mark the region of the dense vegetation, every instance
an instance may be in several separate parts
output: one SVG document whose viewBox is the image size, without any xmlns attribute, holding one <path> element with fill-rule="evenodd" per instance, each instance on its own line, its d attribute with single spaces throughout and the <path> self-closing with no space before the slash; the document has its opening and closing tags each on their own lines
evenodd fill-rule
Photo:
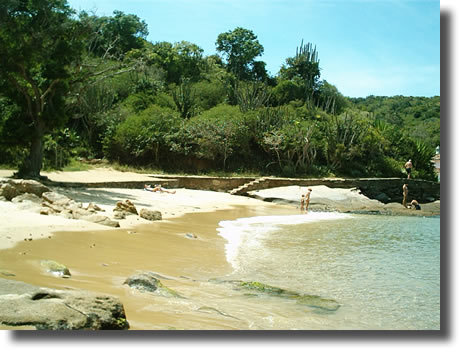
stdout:
<svg viewBox="0 0 460 350">
<path fill-rule="evenodd" d="M 168 171 L 203 172 L 215 171 L 242 172 L 289 176 L 402 176 L 402 165 L 411 157 L 415 167 L 415 176 L 428 179 L 435 178 L 430 160 L 440 142 L 440 97 L 388 97 L 346 98 L 331 83 L 321 80 L 319 54 L 311 43 L 300 42 L 274 77 L 268 73 L 262 60 L 263 46 L 251 30 L 238 27 L 216 37 L 216 55 L 205 56 L 201 48 L 190 42 L 149 42 L 147 26 L 139 17 L 117 11 L 110 17 L 100 17 L 84 12 L 77 15 L 64 0 L 3 0 L 0 5 L 0 143 L 0 163 L 18 167 L 21 176 L 39 176 L 42 167 L 61 168 L 73 158 L 105 158 L 113 162 Z"/>
</svg>

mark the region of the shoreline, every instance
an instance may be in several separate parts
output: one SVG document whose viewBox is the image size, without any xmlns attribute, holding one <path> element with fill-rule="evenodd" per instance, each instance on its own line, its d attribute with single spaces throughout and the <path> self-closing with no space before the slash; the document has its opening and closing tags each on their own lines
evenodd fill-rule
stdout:
<svg viewBox="0 0 460 350">
<path fill-rule="evenodd" d="M 199 329 L 238 329 L 242 326 L 237 319 L 221 319 L 217 315 L 200 312 L 197 308 L 196 299 L 201 299 L 208 294 L 209 280 L 215 278 L 222 278 L 233 271 L 231 264 L 227 261 L 225 247 L 227 242 L 216 230 L 220 221 L 260 215 L 295 214 L 292 209 L 275 206 L 240 206 L 208 212 L 187 213 L 179 217 L 137 226 L 133 229 L 116 229 L 56 232 L 51 239 L 41 239 L 19 242 L 13 247 L 2 251 L 0 259 L 0 271 L 9 275 L 1 278 L 17 280 L 42 287 L 57 289 L 79 289 L 110 295 L 118 298 L 124 306 L 131 330 L 154 329 L 158 330 L 171 329 L 190 329 L 190 325 L 196 324 Z M 186 298 L 177 301 L 142 293 L 132 289 L 123 284 L 124 280 L 130 276 L 141 272 L 152 272 L 163 277 L 162 283 Z M 41 271 L 39 262 L 43 259 L 58 261 L 67 266 L 72 274 L 70 278 L 57 278 Z M 203 307 L 208 307 L 205 300 L 201 300 Z M 9 268 L 4 268 L 7 261 Z"/>
<path fill-rule="evenodd" d="M 218 234 L 217 229 L 219 221 L 234 220 L 244 217 L 271 215 L 297 215 L 301 213 L 296 203 L 304 188 L 297 186 L 284 187 L 257 191 L 259 199 L 232 195 L 222 192 L 177 188 L 175 194 L 151 192 L 138 189 L 102 188 L 50 188 L 83 204 L 95 203 L 104 210 L 103 214 L 113 218 L 113 209 L 118 201 L 127 199 L 133 202 L 138 210 L 146 208 L 161 211 L 163 218 L 158 221 L 148 221 L 137 215 L 130 215 L 119 221 L 121 227 L 113 228 L 82 220 L 69 219 L 56 215 L 40 215 L 35 203 L 0 201 L 0 220 L 4 223 L 0 229 L 0 278 L 25 282 L 33 285 L 58 289 L 78 289 L 115 296 L 123 303 L 131 329 L 237 329 L 248 327 L 240 324 L 237 320 L 216 314 L 212 299 L 220 297 L 219 286 L 210 285 L 209 280 L 213 278 L 222 278 L 232 272 L 232 267 L 226 256 L 225 245 L 226 239 Z M 331 189 L 324 186 L 313 186 L 313 191 L 310 206 L 311 211 L 328 211 L 373 210 L 385 212 L 386 205 L 366 197 L 352 189 Z M 186 298 L 183 300 L 172 300 L 141 293 L 123 284 L 128 277 L 141 272 L 150 272 L 163 276 L 162 283 Z M 70 278 L 61 278 L 48 274 L 39 266 L 42 260 L 53 260 L 67 266 L 72 274 Z M 431 212 L 423 205 L 424 210 L 419 213 L 408 209 L 397 208 L 400 204 L 394 202 L 394 211 L 409 215 L 425 215 Z M 440 210 L 440 202 L 432 205 L 434 210 Z M 20 329 L 16 327 L 0 326 L 0 329 Z M 267 198 L 278 199 L 270 202 Z"/>
</svg>

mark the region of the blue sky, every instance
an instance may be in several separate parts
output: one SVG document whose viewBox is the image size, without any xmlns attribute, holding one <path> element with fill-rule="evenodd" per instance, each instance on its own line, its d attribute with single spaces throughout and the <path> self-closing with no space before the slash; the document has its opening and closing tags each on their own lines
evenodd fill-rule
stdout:
<svg viewBox="0 0 460 350">
<path fill-rule="evenodd" d="M 343 95 L 353 97 L 365 97 L 369 95 L 380 95 L 431 96 L 440 95 L 440 2 L 435 0 L 68 0 L 69 5 L 77 10 L 93 10 L 98 16 L 111 15 L 116 10 L 136 15 L 148 24 L 149 35 L 147 39 L 152 42 L 163 41 L 176 42 L 184 40 L 194 43 L 201 47 L 206 55 L 216 54 L 215 42 L 219 34 L 240 27 L 252 30 L 265 50 L 263 56 L 258 58 L 266 63 L 271 74 L 276 74 L 286 58 L 293 56 L 302 39 L 315 45 L 319 54 L 321 77 L 337 87 Z"/>
</svg>

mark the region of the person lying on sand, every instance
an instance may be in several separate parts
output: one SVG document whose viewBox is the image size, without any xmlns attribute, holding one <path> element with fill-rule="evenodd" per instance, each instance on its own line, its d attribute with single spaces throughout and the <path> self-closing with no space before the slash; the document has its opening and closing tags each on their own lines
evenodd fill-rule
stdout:
<svg viewBox="0 0 460 350">
<path fill-rule="evenodd" d="M 160 185 L 158 184 L 153 187 L 155 188 L 153 188 L 149 185 L 145 184 L 144 186 L 144 190 L 154 192 L 164 192 L 172 194 L 176 193 L 176 191 L 175 190 L 171 191 L 169 191 L 164 188 Z"/>
</svg>

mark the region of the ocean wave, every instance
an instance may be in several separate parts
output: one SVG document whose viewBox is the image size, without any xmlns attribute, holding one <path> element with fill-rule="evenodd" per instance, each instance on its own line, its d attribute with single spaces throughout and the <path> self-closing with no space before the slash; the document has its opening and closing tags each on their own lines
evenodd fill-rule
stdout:
<svg viewBox="0 0 460 350">
<path fill-rule="evenodd" d="M 247 217 L 229 221 L 221 221 L 217 230 L 219 235 L 228 241 L 225 246 L 226 258 L 228 262 L 232 265 L 236 271 L 239 267 L 237 260 L 240 248 L 244 245 L 244 247 L 256 248 L 260 246 L 260 242 L 263 236 L 278 229 L 280 226 L 289 225 L 296 225 L 317 222 L 327 220 L 334 220 L 352 218 L 351 214 L 328 212 L 309 212 L 311 213 L 297 215 L 263 216 Z"/>
</svg>

